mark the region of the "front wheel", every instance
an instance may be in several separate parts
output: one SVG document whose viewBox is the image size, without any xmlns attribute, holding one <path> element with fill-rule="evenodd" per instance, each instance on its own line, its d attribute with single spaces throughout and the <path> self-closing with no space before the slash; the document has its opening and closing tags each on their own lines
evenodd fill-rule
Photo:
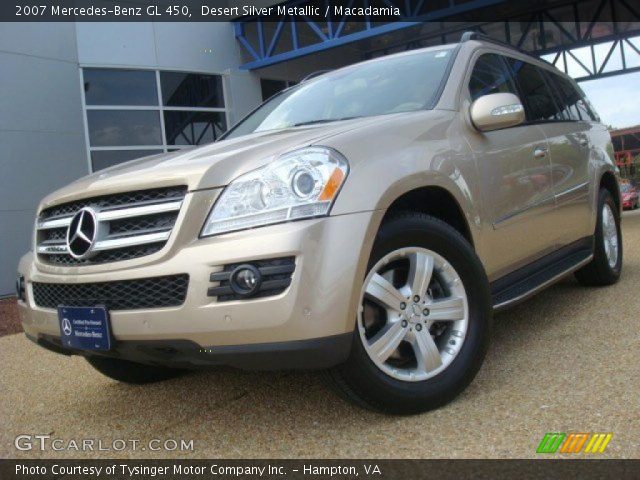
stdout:
<svg viewBox="0 0 640 480">
<path fill-rule="evenodd" d="M 469 243 L 459 232 L 440 220 L 423 214 L 404 213 L 384 223 L 377 236 L 362 289 L 352 352 L 346 363 L 331 370 L 329 376 L 341 394 L 365 407 L 389 413 L 404 414 L 418 413 L 444 405 L 457 396 L 472 381 L 484 359 L 490 335 L 492 314 L 488 281 L 481 263 Z"/>
<path fill-rule="evenodd" d="M 608 190 L 602 188 L 599 192 L 595 239 L 593 260 L 574 274 L 581 284 L 588 286 L 607 286 L 617 282 L 621 273 L 623 253 L 622 248 L 622 238 L 619 211 L 611 194 Z"/>
</svg>

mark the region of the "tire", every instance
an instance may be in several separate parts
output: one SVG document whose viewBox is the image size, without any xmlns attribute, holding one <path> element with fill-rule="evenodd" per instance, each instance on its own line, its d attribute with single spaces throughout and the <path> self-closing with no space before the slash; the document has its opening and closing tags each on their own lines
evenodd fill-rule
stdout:
<svg viewBox="0 0 640 480">
<path fill-rule="evenodd" d="M 456 354 L 447 366 L 442 359 L 441 371 L 428 378 L 429 372 L 421 373 L 426 378 L 422 380 L 406 380 L 412 369 L 402 370 L 403 378 L 394 378 L 393 372 L 388 373 L 382 368 L 391 369 L 387 364 L 377 365 L 365 347 L 367 331 L 364 324 L 366 310 L 362 307 L 358 312 L 352 350 L 347 362 L 328 371 L 327 376 L 331 383 L 342 396 L 366 408 L 392 414 L 414 414 L 437 408 L 450 402 L 469 385 L 477 373 L 484 359 L 488 347 L 492 324 L 492 304 L 488 280 L 482 265 L 470 244 L 458 231 L 439 219 L 423 214 L 406 212 L 397 214 L 382 225 L 375 240 L 367 271 L 367 279 L 376 274 L 371 270 L 396 252 L 415 248 L 418 256 L 423 250 L 431 252 L 445 262 L 445 267 L 441 270 L 434 268 L 430 292 L 437 286 L 433 282 L 441 279 L 443 270 L 458 275 L 457 285 L 462 285 L 466 294 L 465 313 L 466 331 Z M 420 333 L 431 336 L 432 327 L 420 327 Z M 410 328 L 417 337 L 419 324 L 409 323 Z M 418 354 L 414 351 L 415 371 L 419 368 Z M 423 318 L 426 326 L 428 317 L 417 317 L 415 313 L 404 313 L 418 318 Z M 433 301 L 435 295 L 425 295 L 425 301 Z M 444 345 L 445 350 L 453 337 L 449 336 Z M 415 297 L 407 300 L 413 309 Z M 407 288 L 411 272 L 410 266 L 407 275 Z M 399 347 L 392 355 L 399 355 L 401 348 Z M 361 306 L 365 298 L 364 292 L 361 296 Z M 436 336 L 434 345 L 441 338 Z M 390 325 L 388 318 L 384 328 Z"/>
<path fill-rule="evenodd" d="M 104 375 L 120 382 L 131 384 L 143 384 L 157 382 L 173 378 L 181 375 L 185 372 L 182 370 L 142 364 L 120 359 L 98 356 L 90 356 L 85 358 L 91 366 Z"/>
<path fill-rule="evenodd" d="M 592 261 L 577 271 L 574 275 L 582 285 L 589 286 L 606 286 L 611 285 L 617 282 L 621 273 L 623 255 L 622 244 L 622 236 L 620 222 L 620 213 L 610 192 L 605 189 L 601 189 L 599 193 L 597 213 L 596 229 L 594 236 L 594 255 Z M 613 266 L 610 262 L 605 245 L 605 233 L 603 215 L 605 208 L 610 209 L 615 225 L 615 231 L 617 235 L 617 257 Z"/>
</svg>

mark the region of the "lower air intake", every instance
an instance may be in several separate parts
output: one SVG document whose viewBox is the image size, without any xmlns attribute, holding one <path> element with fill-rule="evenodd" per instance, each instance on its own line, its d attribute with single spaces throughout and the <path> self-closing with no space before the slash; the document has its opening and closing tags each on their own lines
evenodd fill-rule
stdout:
<svg viewBox="0 0 640 480">
<path fill-rule="evenodd" d="M 190 277 L 186 274 L 141 279 L 109 282 L 67 284 L 34 282 L 32 286 L 35 304 L 43 308 L 56 308 L 60 306 L 93 306 L 104 305 L 110 310 L 125 310 L 146 309 L 181 306 L 185 301 Z"/>
</svg>

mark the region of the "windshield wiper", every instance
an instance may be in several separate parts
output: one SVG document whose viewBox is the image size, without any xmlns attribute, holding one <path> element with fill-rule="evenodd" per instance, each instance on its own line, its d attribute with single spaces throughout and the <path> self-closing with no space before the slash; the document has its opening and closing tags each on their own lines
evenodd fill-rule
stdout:
<svg viewBox="0 0 640 480">
<path fill-rule="evenodd" d="M 312 125 L 315 124 L 332 122 L 339 121 L 343 121 L 362 117 L 360 116 L 353 116 L 349 117 L 345 117 L 332 119 L 331 118 L 319 119 L 302 122 L 297 123 L 289 125 L 288 128 L 300 126 Z"/>
</svg>

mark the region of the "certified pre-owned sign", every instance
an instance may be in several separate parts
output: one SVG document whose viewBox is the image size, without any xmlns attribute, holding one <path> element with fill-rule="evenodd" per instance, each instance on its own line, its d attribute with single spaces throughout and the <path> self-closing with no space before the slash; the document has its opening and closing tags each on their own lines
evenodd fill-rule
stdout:
<svg viewBox="0 0 640 480">
<path fill-rule="evenodd" d="M 55 438 L 45 434 L 23 434 L 16 437 L 14 441 L 15 448 L 21 451 L 29 451 L 34 450 L 43 451 L 47 450 L 60 451 L 122 451 L 126 450 L 137 451 L 194 451 L 194 439 L 152 439 L 148 440 L 132 439 L 108 439 L 108 440 L 92 438 L 72 439 Z"/>
</svg>

